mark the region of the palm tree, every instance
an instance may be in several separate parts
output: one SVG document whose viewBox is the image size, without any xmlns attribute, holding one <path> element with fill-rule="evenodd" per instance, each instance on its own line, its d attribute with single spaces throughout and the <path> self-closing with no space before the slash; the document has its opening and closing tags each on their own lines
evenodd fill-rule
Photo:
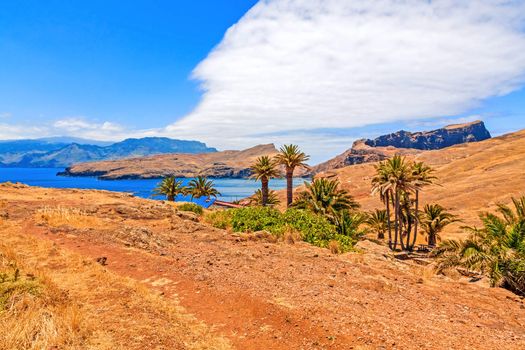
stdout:
<svg viewBox="0 0 525 350">
<path fill-rule="evenodd" d="M 280 148 L 280 152 L 275 156 L 277 163 L 282 165 L 285 167 L 287 184 L 287 207 L 291 206 L 293 199 L 293 174 L 296 167 L 308 167 L 305 162 L 309 160 L 309 156 L 303 152 L 302 153 L 297 145 L 289 144 L 291 145 L 285 145 Z"/>
<path fill-rule="evenodd" d="M 198 176 L 190 181 L 187 188 L 187 193 L 191 194 L 191 198 L 208 197 L 216 197 L 221 194 L 214 188 L 214 182 L 202 176 Z"/>
<path fill-rule="evenodd" d="M 311 210 L 312 212 L 326 216 L 333 221 L 335 221 L 338 213 L 347 210 L 354 210 L 360 207 L 359 205 L 347 191 L 339 188 L 339 181 L 323 178 L 315 179 L 310 183 L 305 182 L 306 190 L 300 193 L 298 200 L 293 204 L 298 208 Z"/>
<path fill-rule="evenodd" d="M 174 201 L 176 196 L 180 194 L 185 194 L 186 188 L 182 185 L 182 181 L 178 180 L 173 176 L 164 178 L 161 182 L 160 181 L 154 191 L 153 197 L 154 196 L 166 195 L 168 201 Z"/>
<path fill-rule="evenodd" d="M 392 190 L 389 183 L 389 175 L 387 170 L 386 162 L 379 162 L 375 167 L 376 171 L 376 175 L 372 179 L 372 194 L 379 193 L 380 197 L 380 200 L 384 203 L 387 223 L 388 237 L 388 241 L 390 249 L 393 249 L 392 242 L 391 217 L 390 212 L 390 207 L 393 196 L 392 195 Z"/>
<path fill-rule="evenodd" d="M 256 179 L 261 181 L 261 202 L 262 206 L 266 206 L 268 202 L 269 188 L 268 189 L 269 180 L 274 177 L 278 177 L 280 175 L 279 171 L 276 166 L 276 162 L 269 157 L 265 155 L 257 158 L 255 164 L 251 168 L 252 173 L 252 177 Z"/>
<path fill-rule="evenodd" d="M 338 233 L 345 236 L 351 237 L 354 241 L 356 243 L 358 239 L 365 235 L 365 231 L 361 227 L 366 221 L 366 217 L 363 213 L 357 212 L 353 212 L 349 210 L 341 210 L 335 217 L 335 225 Z"/>
<path fill-rule="evenodd" d="M 426 204 L 421 216 L 421 227 L 423 232 L 427 235 L 428 245 L 431 246 L 435 246 L 437 242 L 440 238 L 439 234 L 445 227 L 453 223 L 458 221 L 457 217 L 451 213 L 447 212 L 445 208 L 438 204 Z"/>
<path fill-rule="evenodd" d="M 516 223 L 521 220 L 525 220 L 525 196 L 522 196 L 520 199 L 512 198 L 513 203 L 515 212 L 513 212 L 513 209 L 503 204 L 498 204 L 498 208 L 497 211 L 502 214 L 507 224 L 511 224 Z"/>
<path fill-rule="evenodd" d="M 415 245 L 416 241 L 418 232 L 419 214 L 419 193 L 423 187 L 432 184 L 436 177 L 433 175 L 434 169 L 422 162 L 415 162 L 412 167 L 412 179 L 415 190 L 415 213 L 414 234 L 412 242 L 410 243 L 410 236 L 407 237 L 407 244 L 411 247 L 410 251 Z"/>
<path fill-rule="evenodd" d="M 401 204 L 402 196 L 415 188 L 412 182 L 412 177 L 411 164 L 406 161 L 405 157 L 396 156 L 379 163 L 376 167 L 376 175 L 372 180 L 372 193 L 380 192 L 380 198 L 386 202 L 387 211 L 389 216 L 389 200 L 392 200 L 394 209 L 394 242 L 391 241 L 391 234 L 389 229 L 389 247 L 394 250 L 397 248 L 398 240 L 401 244 L 401 248 L 405 250 L 405 245 L 403 241 L 403 234 L 401 231 Z"/>
<path fill-rule="evenodd" d="M 388 229 L 388 224 L 387 211 L 385 210 L 375 209 L 375 211 L 368 213 L 365 223 L 370 229 L 377 233 L 377 239 L 384 239 L 385 233 Z"/>
<path fill-rule="evenodd" d="M 257 189 L 253 195 L 249 198 L 249 201 L 250 205 L 263 205 L 262 194 L 262 193 L 261 189 Z M 276 192 L 272 190 L 271 189 L 268 193 L 268 197 L 265 205 L 269 205 L 273 206 L 277 205 L 281 202 L 280 201 Z"/>
<path fill-rule="evenodd" d="M 438 258 L 437 271 L 441 272 L 447 269 L 459 267 L 482 274 L 488 275 L 492 286 L 505 286 L 518 293 L 525 294 L 525 213 L 525 196 L 519 199 L 513 199 L 514 211 L 508 207 L 504 206 L 505 210 L 498 208 L 498 212 L 502 217 L 489 213 L 482 214 L 481 218 L 483 225 L 481 229 L 466 227 L 470 234 L 468 238 L 462 241 L 450 240 L 445 241 L 432 253 Z"/>
</svg>

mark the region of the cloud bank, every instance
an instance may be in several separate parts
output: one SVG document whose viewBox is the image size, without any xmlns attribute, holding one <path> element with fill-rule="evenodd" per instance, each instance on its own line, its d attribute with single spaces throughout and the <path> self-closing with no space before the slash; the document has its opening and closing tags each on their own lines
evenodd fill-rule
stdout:
<svg viewBox="0 0 525 350">
<path fill-rule="evenodd" d="M 165 133 L 172 136 L 202 140 L 221 148 L 241 148 L 261 142 L 297 142 L 316 158 L 328 158 L 321 153 L 341 147 L 339 143 L 350 139 L 321 130 L 358 127 L 372 124 L 451 116 L 467 111 L 489 97 L 507 94 L 521 86 L 525 80 L 525 1 L 462 1 L 384 0 L 380 1 L 300 0 L 266 0 L 258 3 L 236 24 L 229 29 L 220 43 L 193 71 L 193 77 L 199 81 L 203 90 L 202 100 L 192 113 L 166 128 Z"/>
<path fill-rule="evenodd" d="M 26 124 L 0 123 L 0 139 L 3 140 L 28 138 L 27 139 L 39 138 L 49 136 L 64 136 L 64 135 L 102 141 L 117 141 L 132 137 L 136 137 L 157 136 L 163 134 L 163 129 L 136 130 L 108 121 L 101 122 L 90 120 L 84 117 L 67 117 L 65 118 L 56 120 L 49 124 L 34 124 L 28 125 Z"/>
</svg>

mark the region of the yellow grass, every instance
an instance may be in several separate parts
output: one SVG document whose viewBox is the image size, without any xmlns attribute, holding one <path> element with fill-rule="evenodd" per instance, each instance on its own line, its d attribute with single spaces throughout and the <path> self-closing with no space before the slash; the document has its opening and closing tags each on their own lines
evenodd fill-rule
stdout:
<svg viewBox="0 0 525 350">
<path fill-rule="evenodd" d="M 328 245 L 328 247 L 331 253 L 333 254 L 337 254 L 341 253 L 341 248 L 339 242 L 335 240 L 331 240 Z"/>
<path fill-rule="evenodd" d="M 61 249 L 54 244 L 36 239 L 20 232 L 18 227 L 11 222 L 0 223 L 0 321 L 0 349 L 142 349 L 155 348 L 170 349 L 174 348 L 197 349 L 229 349 L 230 345 L 226 340 L 211 333 L 208 327 L 194 319 L 173 301 L 165 299 L 134 280 L 118 277 L 95 262 Z M 53 220 L 57 217 L 75 218 L 78 211 L 51 211 Z M 18 268 L 18 279 L 13 278 Z M 7 301 L 3 304 L 2 297 Z"/>
<path fill-rule="evenodd" d="M 0 248 L 0 349 L 47 349 L 53 346 L 57 346 L 61 348 L 78 348 L 83 344 L 83 340 L 88 338 L 92 332 L 92 324 L 81 311 L 79 305 L 69 298 L 67 294 L 61 291 L 45 273 L 25 266 L 24 261 L 20 259 L 11 247 L 1 243 Z"/>
<path fill-rule="evenodd" d="M 91 216 L 83 210 L 76 208 L 64 207 L 60 206 L 56 207 L 46 207 L 43 208 L 36 211 L 35 218 L 37 222 L 43 222 L 50 226 L 58 227 L 59 226 L 66 225 L 78 228 L 93 227 L 101 224 L 101 220 L 93 216 Z"/>
</svg>

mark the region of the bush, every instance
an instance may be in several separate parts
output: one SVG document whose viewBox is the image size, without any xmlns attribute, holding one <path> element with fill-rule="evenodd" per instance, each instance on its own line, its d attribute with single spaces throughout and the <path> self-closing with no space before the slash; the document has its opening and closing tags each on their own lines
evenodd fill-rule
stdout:
<svg viewBox="0 0 525 350">
<path fill-rule="evenodd" d="M 178 209 L 182 211 L 187 211 L 192 212 L 198 215 L 202 215 L 203 213 L 203 208 L 200 206 L 194 203 L 184 203 L 180 205 L 179 204 Z"/>
<path fill-rule="evenodd" d="M 298 232 L 301 240 L 320 247 L 327 248 L 330 241 L 337 241 L 341 252 L 352 250 L 358 238 L 353 236 L 353 232 L 345 235 L 338 233 L 337 227 L 326 218 L 306 210 L 298 209 L 289 209 L 283 213 L 275 209 L 267 207 L 245 207 L 247 208 L 233 209 L 213 212 L 207 215 L 205 219 L 208 223 L 215 227 L 223 229 L 230 228 L 235 232 L 246 232 L 267 231 L 278 236 L 284 236 L 290 232 Z"/>
<path fill-rule="evenodd" d="M 278 210 L 267 207 L 247 207 L 233 210 L 231 222 L 233 231 L 238 232 L 252 232 L 264 230 L 274 233 L 282 233 L 283 227 L 281 220 L 281 214 Z"/>
<path fill-rule="evenodd" d="M 41 285 L 36 281 L 29 280 L 20 278 L 18 268 L 11 273 L 4 272 L 0 273 L 0 312 L 4 310 L 7 304 L 12 303 L 12 298 L 26 294 L 37 295 L 39 294 L 41 289 Z"/>
<path fill-rule="evenodd" d="M 207 213 L 204 218 L 205 222 L 211 225 L 216 228 L 223 229 L 227 229 L 231 228 L 232 216 L 233 212 L 230 208 L 225 210 L 218 210 L 212 211 Z"/>
<path fill-rule="evenodd" d="M 302 240 L 320 247 L 327 247 L 328 243 L 336 234 L 336 227 L 329 222 L 326 218 L 308 211 L 299 209 L 289 209 L 282 214 L 282 220 L 284 224 L 302 233 Z"/>
</svg>

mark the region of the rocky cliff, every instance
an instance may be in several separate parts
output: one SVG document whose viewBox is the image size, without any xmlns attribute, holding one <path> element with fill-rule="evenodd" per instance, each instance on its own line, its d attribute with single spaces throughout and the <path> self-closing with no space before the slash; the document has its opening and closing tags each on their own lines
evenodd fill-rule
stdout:
<svg viewBox="0 0 525 350">
<path fill-rule="evenodd" d="M 476 121 L 471 123 L 450 125 L 440 129 L 422 132 L 410 132 L 402 130 L 395 133 L 381 136 L 373 140 L 368 139 L 363 142 L 370 147 L 383 147 L 392 146 L 398 148 L 411 148 L 423 150 L 431 150 L 440 149 L 462 143 L 482 141 L 491 138 L 490 134 L 482 121 Z"/>
<path fill-rule="evenodd" d="M 168 154 L 109 161 L 79 163 L 68 168 L 58 175 L 73 176 L 95 176 L 101 179 L 113 180 L 118 179 L 137 179 L 160 178 L 168 176 L 184 177 L 188 178 L 200 175 L 215 178 L 229 177 L 234 178 L 242 178 L 250 176 L 250 168 L 256 158 L 262 155 L 275 155 L 278 151 L 273 144 L 256 146 L 242 151 L 226 151 L 196 154 Z"/>
<path fill-rule="evenodd" d="M 381 136 L 373 140 L 369 139 L 357 140 L 350 149 L 335 157 L 323 163 L 317 165 L 312 168 L 312 173 L 314 174 L 357 164 L 380 161 L 390 157 L 396 154 L 401 154 L 405 155 L 418 153 L 422 150 L 433 150 L 440 149 L 458 144 L 481 141 L 491 138 L 490 134 L 482 121 L 476 121 L 471 123 L 450 125 L 443 128 L 430 131 L 418 132 L 410 132 L 402 130 L 391 134 Z"/>
</svg>

